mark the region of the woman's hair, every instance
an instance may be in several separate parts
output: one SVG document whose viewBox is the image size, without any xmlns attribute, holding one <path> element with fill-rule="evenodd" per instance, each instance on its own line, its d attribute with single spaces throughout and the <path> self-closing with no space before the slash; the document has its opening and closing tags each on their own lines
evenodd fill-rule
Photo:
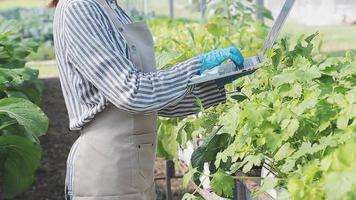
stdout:
<svg viewBox="0 0 356 200">
<path fill-rule="evenodd" d="M 60 0 L 51 0 L 49 4 L 48 3 L 48 7 L 50 7 L 55 8 L 57 5 L 59 1 Z"/>
</svg>

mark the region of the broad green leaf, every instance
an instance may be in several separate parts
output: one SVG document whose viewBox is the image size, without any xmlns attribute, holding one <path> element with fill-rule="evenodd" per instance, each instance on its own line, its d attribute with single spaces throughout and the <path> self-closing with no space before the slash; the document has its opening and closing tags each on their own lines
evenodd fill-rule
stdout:
<svg viewBox="0 0 356 200">
<path fill-rule="evenodd" d="M 340 115 L 337 120 L 337 127 L 340 129 L 346 129 L 348 125 L 349 119 L 348 117 L 344 115 Z"/>
<path fill-rule="evenodd" d="M 329 57 L 331 58 L 328 58 L 323 62 L 319 65 L 319 69 L 322 70 L 324 70 L 328 68 L 336 65 L 340 62 L 338 58 L 333 57 Z"/>
<path fill-rule="evenodd" d="M 5 163 L 0 163 L 4 170 L 4 175 L 3 188 L 5 198 L 12 198 L 16 195 L 28 188 L 33 182 L 33 175 L 35 171 L 40 163 L 41 154 L 41 150 L 38 145 L 33 143 L 27 139 L 23 137 L 15 136 L 7 135 L 9 136 L 0 136 L 0 158 L 5 156 Z"/>
<path fill-rule="evenodd" d="M 246 173 L 250 171 L 253 167 L 254 166 L 260 166 L 263 158 L 261 155 L 251 155 L 247 156 L 244 160 L 245 163 L 246 161 L 246 165 L 244 165 L 243 169 L 242 169 L 244 173 Z"/>
<path fill-rule="evenodd" d="M 0 100 L 0 114 L 9 116 L 11 118 L 15 119 L 22 126 L 23 126 L 26 131 L 26 136 L 33 141 L 38 141 L 38 137 L 45 134 L 47 132 L 49 123 L 47 117 L 39 107 L 25 99 L 13 98 L 6 98 Z"/>
<path fill-rule="evenodd" d="M 205 160 L 204 158 L 205 156 L 206 151 L 208 151 L 207 147 L 199 147 L 195 150 L 194 151 L 191 157 L 192 166 L 193 165 L 194 167 L 198 167 L 204 164 Z"/>
<path fill-rule="evenodd" d="M 177 154 L 178 144 L 176 140 L 177 136 L 176 135 L 176 122 L 173 118 L 168 120 L 161 120 L 159 124 L 158 133 L 157 156 L 158 155 L 159 157 L 163 157 L 167 160 L 171 160 L 177 158 Z"/>
<path fill-rule="evenodd" d="M 233 195 L 233 190 L 235 183 L 233 178 L 220 169 L 214 174 L 213 174 L 211 182 L 211 186 L 214 192 L 215 192 L 219 195 L 223 196 L 232 197 Z"/>
<path fill-rule="evenodd" d="M 285 140 L 288 139 L 293 136 L 298 129 L 299 127 L 299 121 L 296 119 L 286 119 L 282 121 L 281 128 L 284 134 L 283 133 L 283 137 Z"/>
<path fill-rule="evenodd" d="M 279 161 L 288 157 L 295 151 L 291 146 L 290 143 L 285 143 L 277 152 L 274 157 L 275 160 L 278 161 Z"/>
<path fill-rule="evenodd" d="M 303 89 L 301 84 L 297 83 L 296 83 L 292 85 L 288 84 L 285 84 L 281 86 L 280 85 L 279 91 L 281 96 L 284 97 L 289 97 L 298 98 L 302 95 L 302 91 Z"/>
<path fill-rule="evenodd" d="M 276 76 L 272 78 L 272 84 L 276 87 L 280 86 L 284 84 L 290 84 L 294 82 L 296 78 L 296 76 L 295 75 L 291 73 L 286 72 Z"/>
<path fill-rule="evenodd" d="M 217 130 L 208 135 L 209 136 L 204 139 L 203 145 L 202 143 L 193 153 L 191 157 L 191 163 L 193 167 L 203 167 L 204 163 L 214 161 L 218 152 L 222 151 L 225 146 L 226 146 L 229 139 L 230 138 L 228 134 L 217 134 Z"/>
<path fill-rule="evenodd" d="M 239 124 L 239 112 L 241 112 L 239 107 L 238 104 L 236 104 L 228 110 L 227 113 L 220 118 L 220 120 L 219 124 L 224 125 L 223 130 L 227 133 L 234 135 L 236 131 Z"/>
</svg>

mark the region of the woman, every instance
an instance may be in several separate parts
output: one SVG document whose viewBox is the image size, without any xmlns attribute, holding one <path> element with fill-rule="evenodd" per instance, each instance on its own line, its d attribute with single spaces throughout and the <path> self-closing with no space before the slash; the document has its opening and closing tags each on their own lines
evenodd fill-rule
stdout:
<svg viewBox="0 0 356 200">
<path fill-rule="evenodd" d="M 213 68 L 230 59 L 238 65 L 242 65 L 243 59 L 239 50 L 234 47 L 216 50 L 190 59 L 178 64 L 167 70 L 156 71 L 152 37 L 148 28 L 144 23 L 132 23 L 128 15 L 117 5 L 115 0 L 53 0 L 50 5 L 56 8 L 54 23 L 54 35 L 56 55 L 62 88 L 69 116 L 71 130 L 80 130 L 81 135 L 74 144 L 69 154 L 67 163 L 66 190 L 69 198 L 75 200 L 155 200 L 155 195 L 153 171 L 156 145 L 156 124 L 157 116 L 174 117 L 189 115 L 197 112 L 199 108 L 195 104 L 196 98 L 200 98 L 205 108 L 225 101 L 225 93 L 223 85 L 218 86 L 214 81 L 192 87 L 187 87 L 190 77 Z"/>
</svg>

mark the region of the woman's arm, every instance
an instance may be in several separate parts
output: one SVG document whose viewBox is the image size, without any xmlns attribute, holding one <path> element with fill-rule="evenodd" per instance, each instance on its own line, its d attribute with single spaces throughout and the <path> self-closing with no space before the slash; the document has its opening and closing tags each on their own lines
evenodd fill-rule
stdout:
<svg viewBox="0 0 356 200">
<path fill-rule="evenodd" d="M 188 92 L 188 82 L 193 75 L 197 74 L 200 69 L 201 63 L 199 58 L 194 58 L 176 65 L 172 68 L 167 70 L 150 73 L 139 72 L 132 62 L 125 57 L 123 53 L 111 38 L 109 33 L 105 29 L 109 24 L 108 19 L 103 11 L 91 1 L 78 0 L 74 0 L 67 7 L 64 18 L 65 28 L 65 36 L 68 42 L 68 55 L 74 68 L 75 68 L 103 94 L 112 103 L 117 107 L 126 111 L 136 113 L 146 113 L 155 112 L 176 104 L 184 98 Z"/>
<path fill-rule="evenodd" d="M 195 114 L 200 111 L 200 107 L 197 104 L 197 98 L 201 101 L 202 106 L 206 109 L 212 106 L 218 105 L 220 103 L 224 103 L 226 100 L 226 93 L 224 87 L 218 87 L 214 80 L 206 83 L 198 84 L 194 87 L 193 91 L 187 95 L 184 99 L 177 104 L 173 105 L 159 111 L 159 116 L 168 117 L 180 117 Z"/>
</svg>

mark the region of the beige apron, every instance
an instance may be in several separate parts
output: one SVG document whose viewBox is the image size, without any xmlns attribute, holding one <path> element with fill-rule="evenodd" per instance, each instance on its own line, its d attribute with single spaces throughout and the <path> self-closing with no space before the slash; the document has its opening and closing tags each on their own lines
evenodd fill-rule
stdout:
<svg viewBox="0 0 356 200">
<path fill-rule="evenodd" d="M 81 135 L 74 144 L 68 157 L 66 183 L 69 198 L 72 200 L 151 200 L 155 199 L 154 171 L 154 165 L 156 146 L 156 128 L 157 114 L 146 115 L 136 114 L 130 114 L 118 109 L 110 103 L 102 112 L 98 113 L 92 121 L 85 125 L 81 132 Z M 124 25 L 120 23 L 115 14 L 105 0 L 97 0 L 109 15 L 114 23 L 114 27 L 123 34 L 129 46 L 130 60 L 141 70 L 145 72 L 152 72 L 156 71 L 155 64 L 155 58 L 153 44 L 153 40 L 149 29 L 145 23 L 136 23 Z"/>
</svg>

